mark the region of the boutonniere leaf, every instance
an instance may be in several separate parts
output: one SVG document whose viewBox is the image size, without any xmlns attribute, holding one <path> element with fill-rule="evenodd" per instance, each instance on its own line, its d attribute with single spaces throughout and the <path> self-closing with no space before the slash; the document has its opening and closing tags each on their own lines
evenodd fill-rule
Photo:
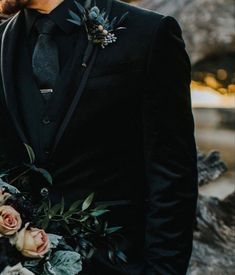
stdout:
<svg viewBox="0 0 235 275">
<path fill-rule="evenodd" d="M 88 40 L 94 44 L 99 45 L 104 48 L 110 44 L 117 42 L 116 30 L 126 29 L 126 27 L 121 26 L 124 22 L 128 16 L 128 12 L 123 14 L 119 20 L 116 16 L 110 21 L 109 16 L 105 10 L 100 10 L 94 1 L 93 6 L 91 0 L 87 0 L 83 6 L 75 0 L 76 10 L 77 8 L 77 13 L 73 11 L 69 11 L 70 17 L 68 21 L 78 26 L 84 26 L 86 30 L 88 36 Z"/>
<path fill-rule="evenodd" d="M 71 17 L 72 18 L 67 20 L 74 24 L 80 26 L 82 25 L 82 21 L 80 17 L 75 13 L 73 11 L 69 11 L 69 13 Z"/>
</svg>

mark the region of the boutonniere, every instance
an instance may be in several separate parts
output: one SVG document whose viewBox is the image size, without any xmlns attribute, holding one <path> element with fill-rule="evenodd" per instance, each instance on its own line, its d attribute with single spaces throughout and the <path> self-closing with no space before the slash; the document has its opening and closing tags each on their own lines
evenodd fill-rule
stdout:
<svg viewBox="0 0 235 275">
<path fill-rule="evenodd" d="M 110 44 L 115 43 L 117 40 L 116 31 L 119 30 L 126 29 L 125 27 L 121 26 L 128 14 L 128 12 L 124 13 L 119 19 L 115 17 L 110 21 L 109 16 L 106 10 L 100 10 L 97 6 L 95 1 L 87 0 L 83 6 L 75 0 L 75 4 L 78 12 L 77 13 L 70 10 L 69 13 L 71 17 L 68 21 L 78 26 L 84 26 L 86 30 L 88 37 L 88 41 L 92 42 L 92 44 L 99 45 L 104 48 Z"/>
</svg>

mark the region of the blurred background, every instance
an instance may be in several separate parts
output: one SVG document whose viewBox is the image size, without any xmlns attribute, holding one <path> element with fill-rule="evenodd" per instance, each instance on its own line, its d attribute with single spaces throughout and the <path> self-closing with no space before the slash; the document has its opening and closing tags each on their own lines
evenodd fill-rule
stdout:
<svg viewBox="0 0 235 275">
<path fill-rule="evenodd" d="M 200 195 L 198 203 L 197 220 L 194 235 L 194 248 L 188 275 L 235 275 L 235 0 L 140 0 L 138 1 L 127 1 L 134 5 L 153 10 L 162 14 L 174 16 L 178 21 L 182 29 L 186 47 L 192 63 L 192 76 L 191 91 L 194 117 L 196 126 L 195 133 L 198 151 L 199 189 Z"/>
</svg>

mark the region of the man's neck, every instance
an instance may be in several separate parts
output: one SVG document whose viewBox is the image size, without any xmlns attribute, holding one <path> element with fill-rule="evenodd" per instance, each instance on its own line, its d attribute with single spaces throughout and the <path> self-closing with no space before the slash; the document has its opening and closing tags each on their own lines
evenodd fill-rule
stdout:
<svg viewBox="0 0 235 275">
<path fill-rule="evenodd" d="M 60 4 L 65 0 L 34 0 L 30 2 L 30 3 L 27 7 L 27 8 L 34 9 L 41 13 L 47 14 L 51 12 L 53 10 Z"/>
</svg>

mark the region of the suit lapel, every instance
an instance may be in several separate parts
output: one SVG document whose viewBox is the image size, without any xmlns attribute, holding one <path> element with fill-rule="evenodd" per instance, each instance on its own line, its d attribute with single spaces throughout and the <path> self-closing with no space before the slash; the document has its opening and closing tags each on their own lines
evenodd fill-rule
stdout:
<svg viewBox="0 0 235 275">
<path fill-rule="evenodd" d="M 61 124 L 55 137 L 52 153 L 55 151 L 64 133 L 67 128 L 72 117 L 77 107 L 83 93 L 84 92 L 89 75 L 93 67 L 99 48 L 91 43 L 88 42 L 87 35 L 85 28 L 82 28 L 80 38 L 82 42 L 81 41 L 81 46 L 79 52 L 78 58 L 80 58 L 80 65 L 79 69 L 80 71 L 79 75 L 81 76 L 79 80 L 79 85 L 72 102 Z M 110 14 L 111 8 L 112 0 L 102 0 L 104 1 L 100 1 L 98 6 L 102 11 L 103 7 L 106 11 L 108 16 Z M 90 57 L 89 59 L 86 63 L 86 67 L 83 66 L 84 56 L 88 57 L 87 56 L 87 53 Z"/>
<path fill-rule="evenodd" d="M 7 107 L 10 114 L 15 127 L 20 138 L 23 143 L 28 143 L 26 137 L 20 124 L 18 111 L 17 104 L 14 93 L 14 85 L 12 80 L 14 79 L 13 71 L 14 59 L 14 50 L 17 45 L 17 35 L 20 29 L 22 18 L 22 11 L 13 17 L 8 23 L 6 27 L 2 37 L 1 52 L 1 70 L 3 85 L 4 95 Z M 89 45 L 86 32 L 84 28 L 81 29 L 81 34 L 79 37 L 80 41 L 78 42 L 80 46 L 77 51 L 79 51 L 77 55 L 80 59 L 79 72 L 80 78 L 78 79 L 79 85 L 76 92 L 72 102 L 56 134 L 53 146 L 52 153 L 55 151 L 62 138 L 64 133 L 67 128 L 72 117 L 77 107 L 83 93 L 84 92 L 89 75 L 93 67 L 99 49 L 98 46 Z M 99 2 L 100 9 L 105 8 L 108 15 L 111 10 L 111 6 L 112 0 L 104 0 Z M 83 58 L 85 53 L 88 48 L 91 54 L 86 67 L 82 66 Z"/>
<path fill-rule="evenodd" d="M 83 55 L 79 55 L 80 60 L 79 69 L 79 76 L 80 76 L 78 80 L 79 81 L 79 85 L 73 99 L 63 120 L 56 134 L 53 146 L 52 152 L 54 152 L 58 145 L 74 113 L 82 95 L 84 91 L 87 81 L 89 75 L 92 68 L 98 51 L 98 47 L 92 47 L 92 52 L 89 64 L 87 67 L 82 66 Z M 84 49 L 85 50 L 80 53 L 84 53 L 88 44 L 86 36 L 85 30 L 83 30 L 82 29 L 80 38 L 83 42 L 80 44 L 84 45 L 80 48 Z"/>
<path fill-rule="evenodd" d="M 21 13 L 18 13 L 9 21 L 6 27 L 2 36 L 1 47 L 1 73 L 3 88 L 4 96 L 6 103 L 7 108 L 10 114 L 10 115 L 19 137 L 23 143 L 28 143 L 25 135 L 20 124 L 19 118 L 20 118 L 18 111 L 17 103 L 15 95 L 14 84 L 14 64 L 15 50 L 17 46 L 17 39 L 19 32 L 21 24 L 22 17 Z"/>
</svg>

